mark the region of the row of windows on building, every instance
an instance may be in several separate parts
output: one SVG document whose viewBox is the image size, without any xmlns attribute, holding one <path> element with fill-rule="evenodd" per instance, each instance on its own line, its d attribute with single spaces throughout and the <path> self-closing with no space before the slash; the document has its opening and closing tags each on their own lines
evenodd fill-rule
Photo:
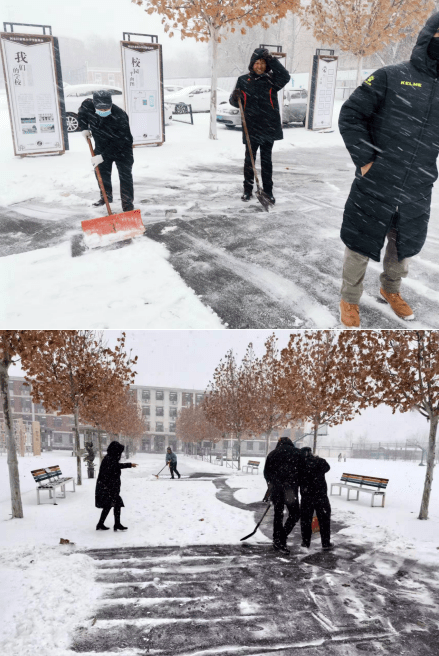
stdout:
<svg viewBox="0 0 439 656">
<path fill-rule="evenodd" d="M 161 390 L 148 390 L 142 389 L 142 396 L 141 394 L 142 405 L 148 403 L 152 400 L 159 401 L 165 401 L 165 391 Z M 204 399 L 204 394 L 200 393 L 186 393 L 182 392 L 182 405 L 189 405 L 193 403 L 195 395 L 195 403 L 198 405 Z M 177 405 L 178 403 L 178 392 L 172 391 L 167 393 L 169 396 L 169 403 Z"/>
</svg>

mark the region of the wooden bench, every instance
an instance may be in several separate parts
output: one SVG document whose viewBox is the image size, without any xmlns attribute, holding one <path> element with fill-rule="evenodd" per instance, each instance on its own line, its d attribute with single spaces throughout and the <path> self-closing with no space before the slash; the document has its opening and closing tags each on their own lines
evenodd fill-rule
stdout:
<svg viewBox="0 0 439 656">
<path fill-rule="evenodd" d="M 259 465 L 260 465 L 260 461 L 253 461 L 249 460 L 247 464 L 242 467 L 242 471 L 246 470 L 246 474 L 250 470 L 253 475 L 253 471 L 257 471 L 255 472 L 258 473 Z"/>
<path fill-rule="evenodd" d="M 359 492 L 365 492 L 371 494 L 371 506 L 374 507 L 374 500 L 376 496 L 381 497 L 381 507 L 384 507 L 385 499 L 385 492 L 389 479 L 379 478 L 346 473 L 343 473 L 339 483 L 331 483 L 331 496 L 333 493 L 333 488 L 338 487 L 340 491 L 338 496 L 341 496 L 342 487 L 347 489 L 347 500 L 359 500 Z M 350 494 L 351 490 L 356 491 L 356 497 L 351 499 Z"/>
<path fill-rule="evenodd" d="M 56 488 L 61 486 L 62 495 L 61 499 L 66 497 L 65 484 L 71 481 L 73 484 L 73 492 L 75 492 L 75 480 L 71 477 L 63 477 L 59 466 L 51 466 L 53 467 L 39 469 L 31 471 L 32 474 L 37 485 L 37 501 L 40 506 L 40 490 L 49 490 L 49 498 L 53 498 L 53 504 L 56 505 Z"/>
</svg>

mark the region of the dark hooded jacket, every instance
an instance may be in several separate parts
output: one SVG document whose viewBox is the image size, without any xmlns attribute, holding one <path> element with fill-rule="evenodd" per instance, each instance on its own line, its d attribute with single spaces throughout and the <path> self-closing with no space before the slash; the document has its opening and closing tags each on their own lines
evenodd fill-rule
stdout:
<svg viewBox="0 0 439 656">
<path fill-rule="evenodd" d="M 254 63 L 261 58 L 264 49 L 258 47 L 252 55 L 249 67 L 249 73 L 243 75 L 238 78 L 235 88 L 242 91 L 244 95 L 243 106 L 247 126 L 250 138 L 253 143 L 273 142 L 283 138 L 277 93 L 287 84 L 290 79 L 289 73 L 281 63 L 275 57 L 271 57 L 267 63 L 266 72 L 258 76 L 253 70 Z M 240 104 L 231 97 L 229 101 L 231 105 L 238 108 Z M 243 130 L 243 143 L 246 144 L 246 138 Z"/>
<path fill-rule="evenodd" d="M 266 459 L 264 470 L 264 476 L 267 482 L 275 487 L 281 486 L 287 484 L 296 489 L 299 483 L 299 476 L 302 464 L 302 460 L 299 449 L 297 449 L 289 438 L 282 438 L 274 450 L 269 453 Z"/>
<path fill-rule="evenodd" d="M 111 107 L 111 114 L 106 117 L 101 117 L 96 113 L 94 104 L 92 99 L 85 99 L 81 105 L 78 112 L 79 131 L 90 130 L 95 141 L 95 154 L 100 154 L 104 157 L 117 159 L 118 158 L 127 156 L 132 157 L 132 150 L 133 138 L 130 129 L 128 117 L 124 110 L 113 103 Z"/>
<path fill-rule="evenodd" d="M 327 496 L 327 484 L 325 478 L 325 474 L 330 470 L 330 466 L 325 459 L 312 455 L 313 454 L 307 455 L 302 454 L 302 464 L 300 474 L 300 491 L 302 497 L 310 497 L 314 500 Z"/>
<path fill-rule="evenodd" d="M 428 56 L 427 49 L 431 39 L 439 27 L 439 13 L 431 16 L 420 33 L 409 61 L 378 69 L 358 87 L 342 107 L 339 120 L 340 133 L 356 167 L 356 175 L 345 208 L 341 233 L 342 241 L 352 250 L 379 262 L 386 235 L 392 226 L 397 230 L 397 248 L 399 260 L 416 255 L 421 250 L 426 238 L 430 210 L 432 186 L 438 175 L 436 161 L 439 151 L 439 91 L 437 62 Z M 364 177 L 360 168 L 373 161 L 373 165 Z"/>
<path fill-rule="evenodd" d="M 96 485 L 95 500 L 95 504 L 97 508 L 101 508 L 117 506 L 124 506 L 123 500 L 120 496 L 121 480 L 121 470 L 127 468 L 131 468 L 131 463 L 120 464 L 120 458 L 125 447 L 117 441 L 112 441 L 107 448 L 107 454 L 103 459 L 100 467 Z"/>
<path fill-rule="evenodd" d="M 167 465 L 170 461 L 171 463 L 171 464 L 176 466 L 177 464 L 177 457 L 175 453 L 171 451 L 171 452 L 166 451 L 166 463 Z"/>
</svg>

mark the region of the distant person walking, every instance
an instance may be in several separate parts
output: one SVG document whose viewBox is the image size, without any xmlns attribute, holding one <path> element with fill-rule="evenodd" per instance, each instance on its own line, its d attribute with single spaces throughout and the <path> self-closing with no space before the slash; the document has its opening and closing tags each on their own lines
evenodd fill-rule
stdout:
<svg viewBox="0 0 439 656">
<path fill-rule="evenodd" d="M 177 455 L 172 451 L 171 447 L 167 447 L 166 458 L 166 462 L 169 466 L 170 471 L 171 475 L 171 478 L 174 479 L 174 473 L 178 475 L 179 480 L 181 477 L 178 471 L 177 470 Z"/>
<path fill-rule="evenodd" d="M 137 464 L 131 463 L 120 464 L 120 459 L 125 447 L 117 441 L 112 441 L 107 448 L 107 454 L 102 461 L 100 467 L 96 485 L 95 500 L 96 507 L 102 509 L 101 516 L 95 530 L 110 530 L 104 524 L 105 520 L 113 507 L 114 511 L 114 531 L 121 530 L 128 530 L 120 523 L 121 509 L 124 505 L 123 501 L 120 495 L 121 481 L 121 470 L 126 468 L 137 467 Z"/>
<path fill-rule="evenodd" d="M 253 157 L 255 161 L 257 152 L 260 147 L 262 185 L 264 192 L 270 197 L 270 201 L 274 204 L 272 173 L 272 152 L 274 141 L 283 139 L 283 135 L 277 93 L 290 81 L 290 74 L 275 56 L 270 55 L 268 49 L 258 48 L 252 54 L 249 66 L 249 72 L 239 77 L 229 101 L 232 106 L 239 108 L 238 98 L 241 98 L 246 124 L 248 129 Z M 246 147 L 244 167 L 244 192 L 241 199 L 246 202 L 251 200 L 254 180 L 254 174 L 245 134 L 243 130 L 243 142 Z"/>
<path fill-rule="evenodd" d="M 341 462 L 342 458 L 342 454 L 341 452 L 338 456 L 338 462 Z"/>
<path fill-rule="evenodd" d="M 439 153 L 439 83 L 439 13 L 435 13 L 428 20 L 419 34 L 409 61 L 387 66 L 374 71 L 352 94 L 342 106 L 339 119 L 340 132 L 356 168 L 355 178 L 344 211 L 341 238 L 345 245 L 340 307 L 341 323 L 348 328 L 360 327 L 359 303 L 363 290 L 363 283 L 369 258 L 380 263 L 381 252 L 387 239 L 380 282 L 380 296 L 387 302 L 398 317 L 407 320 L 414 319 L 414 311 L 400 295 L 401 282 L 408 274 L 410 259 L 421 251 L 426 239 L 430 214 L 432 187 L 438 176 L 436 161 Z"/>
<path fill-rule="evenodd" d="M 300 482 L 301 504 L 300 508 L 302 543 L 302 547 L 310 547 L 312 532 L 312 521 L 315 510 L 320 527 L 320 533 L 323 550 L 328 551 L 332 549 L 334 545 L 330 542 L 330 522 L 331 508 L 327 494 L 327 486 L 325 478 L 325 473 L 329 471 L 330 467 L 326 460 L 312 454 L 312 449 L 308 447 L 304 447 L 300 450 L 303 463 L 300 474 Z"/>
<path fill-rule="evenodd" d="M 299 449 L 296 448 L 290 438 L 281 436 L 275 449 L 268 454 L 264 469 L 264 476 L 270 489 L 270 497 L 274 507 L 273 540 L 273 548 L 285 554 L 291 553 L 287 547 L 287 539 L 300 517 L 300 513 L 298 495 L 299 477 L 302 460 Z M 283 523 L 285 505 L 289 513 L 285 524 Z"/>
</svg>

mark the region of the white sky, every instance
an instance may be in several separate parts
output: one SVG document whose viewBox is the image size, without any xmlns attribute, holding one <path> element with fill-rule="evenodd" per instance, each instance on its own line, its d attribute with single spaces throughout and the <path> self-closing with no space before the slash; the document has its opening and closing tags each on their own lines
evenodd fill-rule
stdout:
<svg viewBox="0 0 439 656">
<path fill-rule="evenodd" d="M 146 13 L 143 8 L 134 4 L 129 0 L 107 0 L 103 2 L 97 2 L 93 0 L 75 0 L 66 4 L 55 0 L 22 0 L 18 3 L 14 0 L 5 0 L 2 4 L 2 21 L 11 21 L 19 23 L 26 23 L 51 25 L 53 35 L 83 39 L 91 34 L 95 34 L 103 38 L 114 38 L 121 41 L 124 31 L 159 35 L 159 41 L 168 55 L 177 54 L 184 43 L 185 50 L 189 47 L 204 50 L 205 46 L 197 45 L 193 39 L 186 39 L 182 42 L 177 32 L 173 38 L 169 38 L 164 32 L 161 23 L 161 17 L 156 14 L 151 16 Z"/>
<path fill-rule="evenodd" d="M 219 362 L 232 347 L 239 362 L 249 343 L 252 342 L 257 356 L 264 354 L 264 342 L 274 332 L 278 339 L 279 349 L 286 347 L 292 330 L 145 330 L 128 330 L 126 346 L 138 357 L 136 384 L 162 387 L 179 387 L 204 390 Z M 380 407 L 376 409 L 368 409 L 352 421 L 329 429 L 329 437 L 333 443 L 340 439 L 348 438 L 357 441 L 360 436 L 366 434 L 370 441 L 393 442 L 416 438 L 424 442 L 428 440 L 428 422 L 418 413 L 392 414 L 390 408 Z M 106 330 L 105 336 L 110 346 L 114 346 L 121 331 Z M 18 365 L 10 368 L 10 376 L 22 376 L 23 373 Z M 327 443 L 329 438 L 322 438 L 322 443 Z"/>
</svg>

